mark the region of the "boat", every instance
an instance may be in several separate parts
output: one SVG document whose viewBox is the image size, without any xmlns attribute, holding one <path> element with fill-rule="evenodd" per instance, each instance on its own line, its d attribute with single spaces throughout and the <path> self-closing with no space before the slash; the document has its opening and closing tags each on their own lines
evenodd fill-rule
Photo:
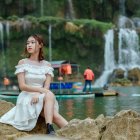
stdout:
<svg viewBox="0 0 140 140">
<path fill-rule="evenodd" d="M 92 92 L 72 92 L 72 90 L 68 89 L 63 89 L 62 91 L 62 88 L 60 93 L 60 90 L 58 90 L 54 91 L 54 93 L 57 99 L 58 98 L 86 98 L 93 97 L 91 98 L 95 97 L 95 94 Z M 19 92 L 17 91 L 1 91 L 0 94 L 0 99 L 5 98 L 17 98 L 17 97 L 19 94 Z"/>
<path fill-rule="evenodd" d="M 56 94 L 58 93 L 55 94 L 57 98 L 86 98 L 93 97 L 91 98 L 95 97 L 95 94 L 92 92 L 87 92 L 85 93 L 82 92 L 78 93 L 74 93 L 68 94 L 70 93 L 58 94 L 60 93 Z"/>
<path fill-rule="evenodd" d="M 117 91 L 113 90 L 104 90 L 101 92 L 97 92 L 93 93 L 95 94 L 95 97 L 110 96 L 118 96 L 119 94 Z"/>
<path fill-rule="evenodd" d="M 120 94 L 117 91 L 108 89 L 107 90 L 101 89 L 92 88 L 92 92 L 85 92 L 81 91 L 83 90 L 83 84 L 80 82 L 53 82 L 52 84 L 51 82 L 50 90 L 55 94 L 57 98 L 82 98 L 80 97 L 85 98 L 94 97 L 111 96 L 117 96 Z M 18 91 L 14 91 L 14 90 L 12 91 L 1 91 L 0 94 L 1 99 L 3 97 L 7 98 L 10 97 L 14 97 L 18 96 L 20 92 Z"/>
</svg>

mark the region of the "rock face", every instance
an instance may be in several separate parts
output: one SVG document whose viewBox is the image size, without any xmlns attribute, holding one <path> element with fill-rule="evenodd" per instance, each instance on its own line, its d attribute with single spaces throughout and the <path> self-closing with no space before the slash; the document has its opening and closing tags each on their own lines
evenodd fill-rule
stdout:
<svg viewBox="0 0 140 140">
<path fill-rule="evenodd" d="M 128 77 L 130 80 L 136 82 L 134 83 L 140 82 L 140 69 L 139 68 L 135 68 L 133 69 L 128 71 Z"/>
<path fill-rule="evenodd" d="M 139 140 L 140 138 L 140 114 L 137 113 L 137 112 L 130 110 L 124 110 L 120 112 L 113 117 L 105 117 L 102 115 L 101 115 L 94 120 L 87 118 L 89 119 L 81 120 L 73 120 L 69 122 L 68 126 L 65 127 L 57 131 L 58 134 L 62 136 L 64 136 L 70 139 L 71 140 L 113 140 Z"/>
<path fill-rule="evenodd" d="M 46 129 L 45 128 L 44 119 L 40 117 L 38 121 L 38 123 L 36 127 L 31 131 L 29 132 L 19 131 L 13 127 L 12 126 L 0 123 L 0 140 L 15 140 L 15 138 L 16 138 L 29 135 L 32 134 L 45 134 Z M 8 111 L 13 107 L 15 106 L 12 103 L 1 100 L 0 101 L 0 116 L 1 116 Z"/>
<path fill-rule="evenodd" d="M 113 85 L 118 86 L 116 85 L 121 86 L 129 86 L 136 85 L 140 85 L 140 69 L 138 68 L 134 68 L 129 70 L 128 70 L 127 74 L 127 78 L 125 75 L 125 71 L 122 69 L 116 69 L 114 70 L 112 76 L 113 74 L 113 79 L 114 83 L 113 81 L 110 85 L 115 86 Z"/>
<path fill-rule="evenodd" d="M 71 120 L 68 125 L 61 129 L 57 130 L 57 135 L 60 137 L 65 137 L 66 139 L 73 140 L 139 140 L 140 138 L 140 114 L 132 110 L 123 110 L 119 112 L 114 116 L 110 117 L 106 117 L 102 114 L 95 119 L 88 118 L 84 120 L 80 120 L 76 119 Z M 27 136 L 35 134 L 45 134 L 44 122 L 44 118 L 39 118 L 37 125 L 33 130 L 27 133 L 28 132 L 19 131 L 12 127 L 12 126 L 0 123 L 0 140 L 15 140 L 19 137 Z M 14 106 L 13 104 L 0 100 L 0 116 L 7 112 L 10 108 Z"/>
<path fill-rule="evenodd" d="M 84 120 L 81 120 L 75 119 L 69 122 L 69 125 L 57 131 L 58 135 L 66 137 L 72 140 L 88 140 L 86 139 L 91 140 L 99 140 L 100 136 L 99 129 L 97 125 L 96 124 L 95 120 L 88 118 Z"/>
<path fill-rule="evenodd" d="M 113 75 L 114 73 L 115 78 L 124 78 L 124 73 L 126 72 L 122 69 L 116 69 L 113 71 Z"/>
</svg>

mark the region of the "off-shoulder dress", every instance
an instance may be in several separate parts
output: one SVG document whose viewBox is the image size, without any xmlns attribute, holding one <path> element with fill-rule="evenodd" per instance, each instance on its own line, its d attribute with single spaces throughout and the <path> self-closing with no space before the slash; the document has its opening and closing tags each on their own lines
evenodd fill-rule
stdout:
<svg viewBox="0 0 140 140">
<path fill-rule="evenodd" d="M 16 106 L 9 111 L 0 118 L 0 122 L 2 123 L 9 124 L 18 129 L 19 130 L 29 131 L 33 129 L 35 126 L 37 122 L 37 120 L 43 108 L 43 100 L 45 96 L 45 93 L 40 94 L 41 93 L 33 92 L 22 91 L 19 95 L 17 99 Z M 34 61 L 30 60 L 27 58 L 23 59 L 24 64 L 18 65 L 17 64 L 15 74 L 17 74 L 23 72 L 25 73 L 25 83 L 28 85 L 36 87 L 43 87 L 46 79 L 46 75 L 49 74 L 53 77 L 53 69 L 47 61 L 43 60 L 39 62 Z M 39 98 L 39 102 L 35 104 L 31 104 L 31 100 L 32 98 L 35 94 L 39 94 Z M 59 110 L 58 102 L 57 102 L 55 98 L 55 102 L 54 109 Z M 52 94 L 51 91 L 50 94 Z"/>
</svg>

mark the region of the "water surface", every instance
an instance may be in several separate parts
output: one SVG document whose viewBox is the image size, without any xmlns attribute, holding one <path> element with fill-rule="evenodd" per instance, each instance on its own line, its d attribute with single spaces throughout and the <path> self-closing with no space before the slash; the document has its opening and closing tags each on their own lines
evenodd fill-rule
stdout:
<svg viewBox="0 0 140 140">
<path fill-rule="evenodd" d="M 140 87 L 115 87 L 111 88 L 119 92 L 121 94 L 118 96 L 106 96 L 102 97 L 86 98 L 81 98 L 59 99 L 58 97 L 58 101 L 60 106 L 60 113 L 64 116 L 69 120 L 73 119 L 74 118 L 84 119 L 88 117 L 93 118 L 95 119 L 98 115 L 103 114 L 106 116 L 110 116 L 114 115 L 118 112 L 125 109 L 130 109 L 140 112 Z"/>
<path fill-rule="evenodd" d="M 113 96 L 99 97 L 85 98 L 79 97 L 81 98 L 57 98 L 58 102 L 59 102 L 60 112 L 67 120 L 70 120 L 76 118 L 80 119 L 84 119 L 88 117 L 93 118 L 95 119 L 98 115 L 103 114 L 106 116 L 111 116 L 122 110 L 126 109 L 130 109 L 140 112 L 140 87 L 114 87 L 111 89 L 113 89 L 119 92 L 121 94 L 118 96 Z M 9 98 L 5 96 L 1 97 L 0 95 L 0 99 L 2 99 L 16 103 L 16 96 L 13 96 Z"/>
</svg>

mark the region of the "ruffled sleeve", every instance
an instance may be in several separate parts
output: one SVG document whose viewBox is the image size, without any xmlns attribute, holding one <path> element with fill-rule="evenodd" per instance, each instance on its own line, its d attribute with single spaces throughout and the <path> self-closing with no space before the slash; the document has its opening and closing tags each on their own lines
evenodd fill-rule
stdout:
<svg viewBox="0 0 140 140">
<path fill-rule="evenodd" d="M 46 66 L 45 70 L 45 74 L 48 74 L 52 76 L 53 78 L 54 76 L 53 71 L 55 70 L 50 66 Z"/>
<path fill-rule="evenodd" d="M 30 64 L 28 63 L 19 64 L 16 66 L 15 67 L 16 69 L 15 74 L 22 73 L 22 72 L 26 72 L 39 75 L 45 74 L 44 75 L 48 74 L 52 76 L 53 78 L 54 76 L 53 71 L 55 70 L 52 68 L 50 63 L 46 61 L 42 61 L 44 62 L 40 65 L 31 64 L 30 62 Z"/>
<path fill-rule="evenodd" d="M 26 64 L 21 64 L 14 67 L 16 68 L 15 75 L 17 75 L 19 73 L 25 72 L 25 70 Z"/>
<path fill-rule="evenodd" d="M 45 61 L 45 74 L 48 74 L 52 76 L 53 78 L 54 76 L 53 72 L 54 70 L 51 65 L 48 61 Z"/>
</svg>

